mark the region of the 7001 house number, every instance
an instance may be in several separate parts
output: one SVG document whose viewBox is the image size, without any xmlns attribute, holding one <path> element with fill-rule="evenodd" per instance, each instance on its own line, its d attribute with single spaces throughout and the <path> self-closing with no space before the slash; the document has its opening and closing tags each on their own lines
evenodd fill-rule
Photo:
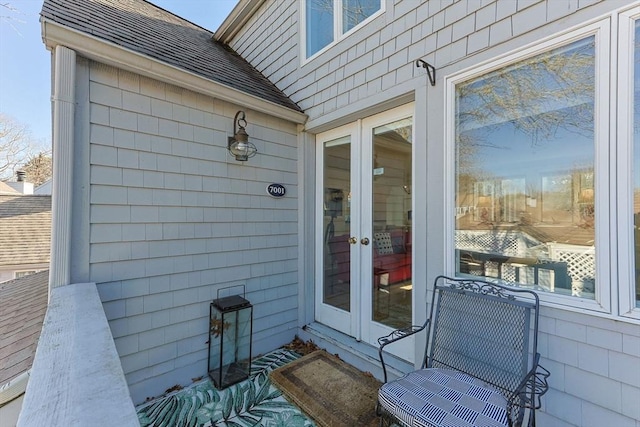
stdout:
<svg viewBox="0 0 640 427">
<path fill-rule="evenodd" d="M 267 193 L 271 196 L 277 198 L 283 197 L 286 193 L 286 188 L 281 184 L 274 183 L 267 186 Z"/>
</svg>

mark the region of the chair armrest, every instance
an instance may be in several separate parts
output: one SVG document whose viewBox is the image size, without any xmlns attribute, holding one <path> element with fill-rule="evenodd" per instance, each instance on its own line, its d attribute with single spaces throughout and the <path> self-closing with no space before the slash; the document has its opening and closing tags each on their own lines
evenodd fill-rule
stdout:
<svg viewBox="0 0 640 427">
<path fill-rule="evenodd" d="M 550 375 L 549 371 L 538 364 L 540 355 L 536 354 L 533 367 L 527 374 L 519 385 L 518 389 L 514 392 L 513 397 L 518 399 L 512 399 L 516 405 L 523 408 L 538 409 L 541 407 L 541 403 L 540 399 L 549 389 L 547 379 Z"/>
<path fill-rule="evenodd" d="M 424 330 L 429 324 L 429 319 L 421 326 L 414 325 L 399 329 L 393 331 L 389 334 L 385 336 L 378 338 L 379 349 L 378 351 L 380 360 L 382 365 L 384 376 L 384 383 L 388 382 L 387 381 L 387 374 L 386 365 L 384 361 L 383 354 L 383 349 L 388 345 Z"/>
</svg>

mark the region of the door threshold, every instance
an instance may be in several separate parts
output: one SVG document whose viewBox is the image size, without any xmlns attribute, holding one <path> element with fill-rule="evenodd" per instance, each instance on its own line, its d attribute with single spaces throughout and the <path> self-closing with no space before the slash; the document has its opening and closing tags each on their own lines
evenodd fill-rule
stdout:
<svg viewBox="0 0 640 427">
<path fill-rule="evenodd" d="M 378 380 L 383 381 L 383 372 L 378 353 L 378 348 L 372 345 L 356 339 L 343 333 L 317 322 L 313 322 L 300 329 L 298 334 L 299 338 L 305 341 L 310 340 L 317 345 L 330 353 L 338 355 L 342 360 L 362 371 L 371 373 Z M 385 352 L 384 356 L 389 380 L 399 377 L 415 369 L 413 364 L 396 356 Z"/>
</svg>

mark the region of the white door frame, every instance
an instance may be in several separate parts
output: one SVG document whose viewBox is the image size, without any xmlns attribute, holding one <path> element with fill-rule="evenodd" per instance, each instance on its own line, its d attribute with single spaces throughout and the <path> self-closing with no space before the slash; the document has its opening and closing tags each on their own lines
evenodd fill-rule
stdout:
<svg viewBox="0 0 640 427">
<path fill-rule="evenodd" d="M 416 116 L 414 103 L 410 103 L 322 133 L 316 136 L 316 239 L 316 276 L 315 299 L 316 320 L 332 328 L 373 345 L 377 345 L 377 338 L 391 332 L 392 328 L 376 322 L 372 321 L 373 291 L 373 240 L 372 200 L 373 173 L 363 173 L 373 170 L 373 128 L 403 119 Z M 351 208 L 350 236 L 357 238 L 357 243 L 350 246 L 350 312 L 323 303 L 324 275 L 324 213 L 323 209 L 324 197 L 324 143 L 350 135 L 351 153 Z M 404 344 L 392 346 L 392 352 L 402 358 L 413 362 L 414 354 L 414 341 L 411 336 Z M 361 240 L 366 237 L 371 243 L 367 245 L 361 244 Z M 415 120 L 412 120 L 412 131 L 415 135 Z M 415 202 L 412 198 L 412 210 Z M 416 317 L 412 309 L 412 318 Z M 411 156 L 415 157 L 414 149 Z"/>
</svg>

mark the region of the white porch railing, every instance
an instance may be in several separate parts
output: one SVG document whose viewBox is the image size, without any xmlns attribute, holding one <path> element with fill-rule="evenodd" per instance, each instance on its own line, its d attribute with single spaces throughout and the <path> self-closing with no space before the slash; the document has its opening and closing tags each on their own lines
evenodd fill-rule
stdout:
<svg viewBox="0 0 640 427">
<path fill-rule="evenodd" d="M 140 426 L 106 317 L 94 282 L 52 288 L 50 299 L 18 423 L 18 427 L 56 426 Z"/>
</svg>

